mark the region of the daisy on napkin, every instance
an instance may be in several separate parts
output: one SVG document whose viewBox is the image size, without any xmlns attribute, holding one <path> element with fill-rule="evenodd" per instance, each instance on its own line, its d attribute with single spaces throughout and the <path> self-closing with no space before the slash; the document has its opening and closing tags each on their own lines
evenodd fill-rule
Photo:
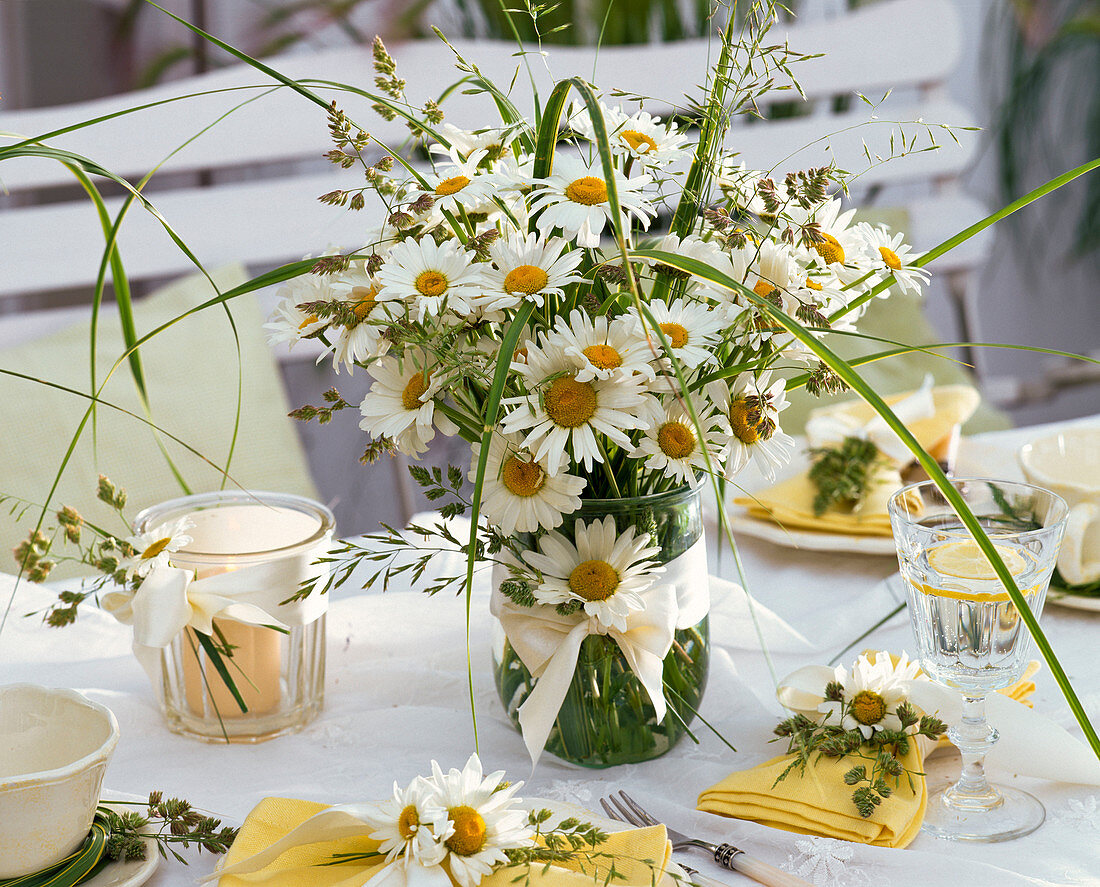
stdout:
<svg viewBox="0 0 1100 887">
<path fill-rule="evenodd" d="M 789 741 L 788 753 L 729 776 L 700 794 L 697 807 L 705 812 L 753 821 L 783 830 L 895 848 L 905 848 L 918 834 L 928 798 L 922 763 L 942 739 L 944 722 L 957 722 L 961 716 L 960 693 L 931 681 L 904 655 L 867 651 L 848 669 L 806 665 L 782 679 L 776 697 L 793 715 L 778 726 L 775 732 Z M 991 720 L 1000 729 L 1000 739 L 986 758 L 986 765 L 1033 777 L 1100 785 L 1100 764 L 1085 745 L 1031 708 L 1028 698 L 1036 687 L 1031 680 L 1040 665 L 1033 661 L 1018 682 L 987 697 Z"/>
<path fill-rule="evenodd" d="M 272 887 L 490 887 L 508 887 L 517 877 L 543 882 L 546 887 L 573 887 L 606 882 L 613 868 L 624 887 L 648 887 L 661 881 L 672 850 L 663 826 L 608 834 L 572 816 L 552 826 L 550 811 L 528 811 L 516 794 L 522 783 L 506 784 L 502 770 L 484 776 L 478 756 L 473 754 L 463 769 L 445 772 L 433 760 L 431 777 L 417 776 L 405 789 L 395 784 L 392 798 L 384 802 L 332 805 L 280 798 L 266 798 L 250 813 L 220 867 L 207 880 L 217 879 L 220 887 L 262 884 Z"/>
</svg>

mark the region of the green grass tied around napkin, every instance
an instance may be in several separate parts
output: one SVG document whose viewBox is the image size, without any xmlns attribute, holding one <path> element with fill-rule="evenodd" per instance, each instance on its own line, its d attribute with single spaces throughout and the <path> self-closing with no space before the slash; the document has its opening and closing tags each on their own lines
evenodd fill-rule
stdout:
<svg viewBox="0 0 1100 887">
<path fill-rule="evenodd" d="M 867 485 L 872 466 L 881 458 L 879 450 L 872 441 L 848 436 L 839 447 L 828 447 L 812 448 L 809 452 L 814 461 L 808 475 L 818 491 L 813 501 L 814 515 L 820 517 L 833 505 L 858 502 L 862 497 Z"/>
</svg>

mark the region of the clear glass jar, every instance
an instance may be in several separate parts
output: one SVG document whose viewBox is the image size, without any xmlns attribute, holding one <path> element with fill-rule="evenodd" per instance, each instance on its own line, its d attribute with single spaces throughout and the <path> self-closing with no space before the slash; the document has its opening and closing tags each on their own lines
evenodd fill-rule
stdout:
<svg viewBox="0 0 1100 887">
<path fill-rule="evenodd" d="M 300 729 L 313 720 L 323 707 L 325 659 L 325 608 L 328 600 L 315 592 L 301 603 L 276 608 L 275 615 L 290 628 L 287 632 L 219 617 L 213 620 L 217 639 L 233 649 L 232 659 L 223 660 L 248 710 L 243 712 L 203 647 L 198 633 L 188 626 L 162 653 L 160 690 L 165 717 L 171 731 L 214 742 L 258 742 Z M 335 518 L 327 507 L 301 496 L 263 492 L 226 491 L 181 497 L 146 509 L 135 518 L 135 532 L 141 533 L 187 516 L 196 526 L 187 531 L 194 541 L 171 556 L 172 565 L 192 572 L 195 580 L 238 571 L 244 583 L 255 577 L 270 592 L 273 567 L 278 589 L 285 586 L 288 598 L 303 579 L 322 576 L 327 567 L 311 565 L 331 548 Z"/>
<path fill-rule="evenodd" d="M 701 701 L 707 681 L 710 652 L 708 616 L 704 615 L 694 624 L 676 628 L 671 648 L 664 660 L 663 679 L 668 712 L 660 721 L 647 693 L 615 640 L 605 635 L 590 635 L 582 642 L 574 675 L 544 749 L 564 760 L 587 767 L 600 768 L 652 759 L 666 753 L 686 734 Z M 586 500 L 579 511 L 567 517 L 558 531 L 571 539 L 577 518 L 589 523 L 612 514 L 619 534 L 632 525 L 637 532 L 648 532 L 661 551 L 657 559 L 667 570 L 660 581 L 674 584 L 678 598 L 707 593 L 695 586 L 707 572 L 699 487 L 685 487 L 652 496 L 611 500 Z M 518 710 L 538 683 L 512 647 L 498 621 L 493 652 L 494 674 L 499 696 L 512 723 L 519 729 Z M 508 574 L 495 570 L 494 582 Z"/>
</svg>

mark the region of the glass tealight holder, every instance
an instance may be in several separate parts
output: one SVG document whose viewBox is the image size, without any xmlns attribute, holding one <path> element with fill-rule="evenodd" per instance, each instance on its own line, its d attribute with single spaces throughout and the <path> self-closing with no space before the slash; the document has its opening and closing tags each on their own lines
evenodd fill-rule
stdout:
<svg viewBox="0 0 1100 887">
<path fill-rule="evenodd" d="M 186 532 L 193 540 L 171 556 L 171 565 L 191 572 L 194 582 L 228 573 L 239 574 L 241 600 L 247 603 L 253 594 L 262 596 L 286 631 L 221 616 L 213 618 L 216 646 L 231 648 L 232 658 L 220 657 L 247 709 L 243 711 L 223 676 L 204 649 L 201 636 L 188 626 L 162 651 L 159 689 L 166 721 L 172 731 L 212 742 L 256 743 L 303 728 L 321 712 L 324 698 L 326 596 L 316 592 L 299 602 L 282 605 L 309 578 L 323 578 L 327 567 L 313 563 L 330 549 L 335 524 L 332 511 L 315 501 L 295 495 L 261 492 L 226 491 L 182 497 L 145 509 L 134 520 L 137 534 L 186 517 L 194 525 Z"/>
</svg>

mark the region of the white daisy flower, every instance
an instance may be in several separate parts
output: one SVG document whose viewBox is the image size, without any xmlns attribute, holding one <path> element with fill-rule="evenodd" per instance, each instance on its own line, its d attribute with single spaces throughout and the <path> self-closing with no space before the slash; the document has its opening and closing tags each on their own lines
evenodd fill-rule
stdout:
<svg viewBox="0 0 1100 887">
<path fill-rule="evenodd" d="M 541 529 L 553 529 L 561 524 L 564 516 L 581 508 L 580 494 L 586 485 L 585 479 L 563 472 L 552 475 L 523 448 L 520 436 L 494 433 L 490 443 L 481 503 L 482 516 L 505 535 L 510 536 L 518 532 L 535 532 Z M 480 444 L 474 443 L 469 479 L 475 482 L 480 454 Z"/>
<path fill-rule="evenodd" d="M 872 254 L 872 259 L 876 255 L 880 257 L 884 273 L 893 275 L 902 292 L 912 292 L 918 295 L 931 278 L 930 273 L 922 268 L 913 266 L 912 262 L 919 258 L 923 253 L 913 253 L 910 246 L 904 243 L 904 233 L 898 233 L 892 236 L 885 227 L 873 227 L 864 222 L 856 226 Z M 886 289 L 879 297 L 886 297 L 890 292 Z"/>
<path fill-rule="evenodd" d="M 585 255 L 578 249 L 561 255 L 568 242 L 557 237 L 542 241 L 535 233 L 525 234 L 516 232 L 489 245 L 489 251 L 494 267 L 484 271 L 485 285 L 480 308 L 485 312 L 510 309 L 525 299 L 541 307 L 547 296 L 564 297 L 563 287 L 571 283 L 584 281 L 584 277 L 573 273 Z"/>
<path fill-rule="evenodd" d="M 728 325 L 724 313 L 701 303 L 677 299 L 670 305 L 660 300 L 650 301 L 647 306 L 677 360 L 686 368 L 693 369 L 714 358 L 713 345 L 720 340 L 722 331 Z M 637 329 L 648 335 L 650 354 L 664 355 L 664 349 L 660 340 L 652 331 L 649 319 L 635 313 L 634 318 Z M 667 358 L 661 358 L 667 363 Z"/>
<path fill-rule="evenodd" d="M 661 125 L 661 117 L 655 117 L 644 111 L 629 114 L 620 107 L 612 108 L 601 103 L 601 110 L 612 151 L 648 166 L 662 166 L 677 160 L 688 138 L 673 124 Z M 595 142 L 595 132 L 589 112 L 585 108 L 569 119 L 570 127 L 590 141 Z"/>
<path fill-rule="evenodd" d="M 731 388 L 723 381 L 710 382 L 706 387 L 706 394 L 718 411 L 724 440 L 723 458 L 727 476 L 732 477 L 751 460 L 755 460 L 759 469 L 770 480 L 774 478 L 775 469 L 789 461 L 794 448 L 794 439 L 780 430 L 778 422 L 779 412 L 788 405 L 785 395 L 785 382 L 780 379 L 769 385 L 771 371 L 766 371 L 757 378 L 750 372 L 739 374 Z"/>
<path fill-rule="evenodd" d="M 590 470 L 594 462 L 603 462 L 603 457 L 595 434 L 601 434 L 620 446 L 627 446 L 631 442 L 625 432 L 646 425 L 640 414 L 645 407 L 647 397 L 642 390 L 639 377 L 604 380 L 578 381 L 575 363 L 560 346 L 544 339 L 539 346 L 527 342 L 525 359 L 512 362 L 512 369 L 522 375 L 528 395 L 504 399 L 504 404 L 512 410 L 503 420 L 502 427 L 505 433 L 527 432 L 522 444 L 540 461 L 544 460 L 550 475 L 558 474 L 567 462 L 567 446 L 575 459 Z"/>
<path fill-rule="evenodd" d="M 439 317 L 445 306 L 460 317 L 469 316 L 484 287 L 481 267 L 473 263 L 473 256 L 453 241 L 446 241 L 438 246 L 430 236 L 425 236 L 418 242 L 410 238 L 395 246 L 390 252 L 377 277 L 386 290 L 386 298 L 401 298 L 410 300 L 415 318 L 422 323 L 425 314 Z"/>
<path fill-rule="evenodd" d="M 450 149 L 438 143 L 430 146 L 431 153 L 462 161 L 468 160 L 475 152 L 482 152 L 480 163 L 487 164 L 497 161 L 516 138 L 520 127 L 491 128 L 477 131 L 465 130 L 445 122 L 436 131 L 450 143 Z"/>
<path fill-rule="evenodd" d="M 394 782 L 392 799 L 376 805 L 370 805 L 359 812 L 359 818 L 373 830 L 369 837 L 380 842 L 377 852 L 385 854 L 387 864 L 399 859 L 405 865 L 437 866 L 446 856 L 448 851 L 444 841 L 452 835 L 446 809 L 438 802 L 434 785 L 423 777 L 418 776 L 403 790 Z"/>
<path fill-rule="evenodd" d="M 598 247 L 605 224 L 613 218 L 602 166 L 591 167 L 579 159 L 561 156 L 556 160 L 553 173 L 549 177 L 535 181 L 536 187 L 530 205 L 530 214 L 540 213 L 536 224 L 543 234 L 548 235 L 556 228 L 561 228 L 567 238 L 572 239 L 581 247 Z M 652 206 L 641 196 L 641 189 L 651 181 L 647 174 L 628 179 L 615 171 L 615 180 L 620 204 L 627 221 L 632 216 L 645 230 L 656 213 Z"/>
<path fill-rule="evenodd" d="M 846 730 L 858 729 L 865 739 L 870 739 L 874 732 L 885 730 L 895 731 L 902 729 L 902 723 L 896 712 L 899 705 L 907 700 L 910 682 L 916 679 L 919 671 L 918 664 L 910 662 L 904 653 L 895 667 L 888 652 L 876 652 L 874 664 L 864 654 L 859 657 L 849 672 L 841 667 L 836 669 L 835 678 L 843 687 L 843 701 L 822 701 L 817 710 L 824 715 L 824 722 L 838 722 Z"/>
<path fill-rule="evenodd" d="M 488 210 L 494 207 L 492 200 L 497 184 L 495 178 L 489 174 L 479 170 L 479 165 L 488 152 L 484 149 L 473 150 L 465 160 L 453 149 L 448 153 L 451 163 L 440 167 L 425 177 L 429 194 L 434 200 L 433 217 L 437 222 L 442 220 L 444 212 L 458 214 L 461 209 L 468 213 Z"/>
<path fill-rule="evenodd" d="M 721 460 L 724 438 L 717 428 L 713 408 L 699 399 L 691 399 L 704 434 L 702 441 L 682 398 L 670 398 L 667 404 L 654 418 L 630 456 L 637 459 L 645 459 L 645 468 L 659 472 L 684 484 L 694 483 L 698 474 L 707 470 L 706 454 L 716 466 Z"/>
<path fill-rule="evenodd" d="M 385 290 L 380 280 L 367 272 L 364 263 L 356 263 L 332 282 L 331 287 L 337 298 L 349 305 L 356 319 L 355 324 L 332 326 L 332 341 L 328 350 L 332 352 L 334 369 L 338 374 L 342 363 L 352 373 L 356 363 L 385 354 L 391 344 L 384 334 L 391 324 L 392 318 L 387 302 L 397 302 L 394 292 Z"/>
<path fill-rule="evenodd" d="M 567 320 L 559 315 L 553 332 L 546 337 L 548 341 L 560 346 L 576 368 L 575 378 L 579 383 L 593 380 L 628 379 L 639 375 L 649 381 L 656 376 L 650 362 L 654 354 L 631 317 L 626 314 L 608 321 L 607 315 L 591 316 L 575 308 Z"/>
<path fill-rule="evenodd" d="M 787 207 L 786 211 L 796 225 L 814 224 L 816 232 L 821 239 L 809 244 L 811 253 L 816 254 L 815 263 L 829 268 L 846 284 L 855 281 L 870 269 L 867 245 L 858 226 L 853 225 L 854 209 L 841 212 L 841 200 L 833 198 L 808 211 L 794 205 Z"/>
<path fill-rule="evenodd" d="M 315 302 L 328 302 L 336 297 L 328 276 L 308 273 L 291 279 L 278 289 L 276 294 L 279 299 L 268 322 L 264 324 L 268 345 L 274 345 L 286 342 L 291 349 L 299 341 L 327 327 L 330 320 L 320 318 L 299 306 Z"/>
<path fill-rule="evenodd" d="M 423 453 L 434 436 L 436 428 L 447 437 L 458 432 L 458 428 L 445 416 L 436 410 L 434 397 L 440 387 L 440 380 L 434 379 L 423 354 L 409 349 L 401 362 L 393 357 L 383 357 L 368 366 L 368 371 L 375 381 L 361 402 L 360 409 L 362 416 L 360 427 L 375 439 L 386 437 L 394 441 L 400 451 L 408 456 L 417 456 Z"/>
<path fill-rule="evenodd" d="M 443 843 L 450 852 L 446 861 L 452 877 L 459 887 L 474 887 L 500 863 L 506 861 L 506 850 L 530 845 L 533 839 L 533 830 L 528 823 L 528 812 L 518 807 L 519 799 L 514 797 L 522 782 L 502 788 L 503 770 L 484 776 L 478 755 L 473 754 L 462 770 L 452 769 L 445 774 L 433 760 L 431 782 L 434 794 L 432 799 L 447 811 L 450 833 Z"/>
<path fill-rule="evenodd" d="M 544 577 L 533 593 L 539 603 L 553 606 L 574 601 L 583 605 L 584 612 L 605 632 L 613 629 L 623 632 L 627 630 L 626 620 L 630 613 L 645 609 L 645 602 L 641 595 L 665 570 L 654 562 L 660 548 L 650 545 L 651 537 L 646 533 L 636 534 L 633 526 L 621 534 L 617 533 L 614 516 L 608 515 L 604 519 L 587 522 L 576 520 L 572 542 L 557 530 L 546 533 L 539 541 L 539 551 L 524 551 L 523 558 Z"/>
<path fill-rule="evenodd" d="M 759 194 L 759 182 L 768 176 L 763 171 L 748 169 L 744 161 L 735 162 L 732 157 L 726 157 L 720 162 L 716 180 L 725 197 L 732 202 L 737 209 L 759 216 L 766 216 L 767 212 L 764 202 Z"/>
<path fill-rule="evenodd" d="M 127 580 L 146 577 L 155 569 L 169 566 L 170 556 L 188 545 L 194 540 L 185 532 L 195 526 L 187 516 L 172 522 L 163 524 L 143 533 L 127 537 L 125 542 L 135 550 L 135 555 L 120 562 L 120 568 L 125 570 Z"/>
</svg>

